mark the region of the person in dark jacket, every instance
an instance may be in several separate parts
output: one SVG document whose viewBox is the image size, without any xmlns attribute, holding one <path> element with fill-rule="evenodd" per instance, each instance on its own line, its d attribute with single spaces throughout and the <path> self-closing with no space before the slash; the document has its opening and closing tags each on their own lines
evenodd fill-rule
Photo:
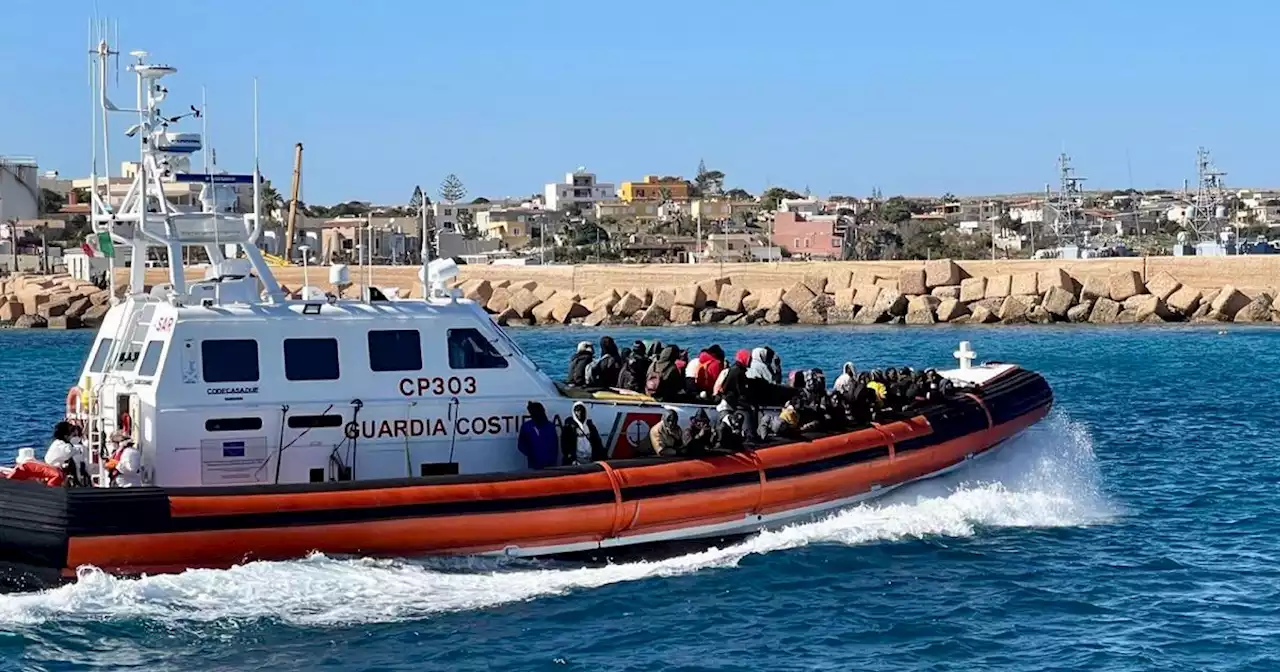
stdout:
<svg viewBox="0 0 1280 672">
<path fill-rule="evenodd" d="M 673 344 L 665 347 L 661 353 L 652 365 L 647 378 L 645 391 L 659 401 L 672 401 L 681 397 L 684 391 L 684 379 L 676 365 L 679 351 Z"/>
<path fill-rule="evenodd" d="M 583 402 L 574 402 L 570 419 L 563 424 L 560 437 L 560 446 L 562 465 L 585 464 L 606 459 L 607 455 L 598 430 L 587 414 L 587 408 Z"/>
<path fill-rule="evenodd" d="M 623 366 L 623 362 L 617 346 L 613 339 L 607 335 L 600 338 L 600 357 L 591 366 L 587 382 L 590 387 L 599 388 L 613 388 L 618 386 L 618 379 Z"/>
<path fill-rule="evenodd" d="M 555 424 L 547 417 L 545 408 L 540 403 L 530 401 L 527 406 L 529 419 L 524 422 L 518 434 L 518 449 L 527 458 L 529 469 L 542 469 L 558 466 L 559 450 Z"/>
<path fill-rule="evenodd" d="M 723 415 L 717 425 L 714 435 L 713 452 L 730 453 L 741 452 L 744 448 L 743 426 L 744 418 L 739 412 L 730 412 Z"/>
<path fill-rule="evenodd" d="M 579 343 L 576 351 L 570 360 L 566 383 L 573 387 L 585 387 L 587 383 L 587 370 L 593 359 L 593 349 L 591 343 L 585 341 Z"/>
<path fill-rule="evenodd" d="M 623 358 L 623 367 L 619 375 L 617 388 L 638 392 L 644 392 L 647 373 L 651 362 L 643 353 L 632 350 L 629 355 Z M 624 355 L 628 351 L 624 350 Z"/>
<path fill-rule="evenodd" d="M 704 455 L 714 444 L 715 437 L 709 418 L 705 409 L 700 409 L 691 419 L 685 434 L 684 455 L 694 457 Z"/>
</svg>

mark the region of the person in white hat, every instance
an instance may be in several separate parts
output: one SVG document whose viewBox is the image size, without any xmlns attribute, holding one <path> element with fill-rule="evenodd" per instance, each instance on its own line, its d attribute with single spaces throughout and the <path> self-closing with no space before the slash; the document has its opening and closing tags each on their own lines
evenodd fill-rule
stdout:
<svg viewBox="0 0 1280 672">
<path fill-rule="evenodd" d="M 119 432 L 114 432 L 110 439 L 112 450 L 111 458 L 106 462 L 105 466 L 114 486 L 123 488 L 130 487 L 139 487 L 143 485 L 141 458 L 140 454 L 130 438 Z"/>
</svg>

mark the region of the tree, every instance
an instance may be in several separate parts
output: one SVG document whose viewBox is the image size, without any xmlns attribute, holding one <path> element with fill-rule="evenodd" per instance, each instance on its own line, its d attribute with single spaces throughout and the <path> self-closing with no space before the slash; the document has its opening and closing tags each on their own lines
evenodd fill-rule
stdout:
<svg viewBox="0 0 1280 672">
<path fill-rule="evenodd" d="M 279 212 L 284 206 L 285 201 L 275 188 L 266 180 L 262 180 L 259 191 L 260 203 L 261 211 L 268 220 L 277 218 Z"/>
<path fill-rule="evenodd" d="M 61 194 L 45 188 L 40 188 L 41 197 L 40 210 L 41 214 L 57 213 L 65 206 L 65 197 Z"/>
<path fill-rule="evenodd" d="M 477 197 L 470 202 L 473 204 L 487 204 L 491 202 L 490 200 L 484 197 Z"/>
<path fill-rule="evenodd" d="M 779 206 L 781 200 L 786 199 L 797 199 L 801 197 L 799 193 L 780 187 L 773 187 L 761 194 L 760 201 L 763 209 L 768 210 L 776 210 Z"/>
<path fill-rule="evenodd" d="M 755 198 L 748 192 L 741 188 L 735 188 L 728 190 L 725 194 L 725 196 L 732 200 L 752 200 Z"/>
<path fill-rule="evenodd" d="M 949 192 L 947 192 L 942 195 L 940 200 L 945 203 L 949 203 L 954 202 L 958 200 L 956 196 Z"/>
<path fill-rule="evenodd" d="M 895 196 L 888 199 L 880 209 L 880 217 L 882 221 L 891 224 L 900 224 L 911 219 L 912 214 L 918 214 L 923 211 L 918 203 L 900 196 Z"/>
<path fill-rule="evenodd" d="M 699 195 L 708 195 L 715 196 L 720 195 L 723 191 L 723 183 L 725 176 L 723 172 L 716 170 L 707 170 L 704 162 L 700 160 L 697 172 L 694 181 L 694 188 Z"/>
<path fill-rule="evenodd" d="M 453 204 L 458 202 L 465 198 L 467 191 L 464 184 L 456 175 L 451 173 L 445 177 L 441 184 L 439 193 L 442 199 L 447 203 Z"/>
<path fill-rule="evenodd" d="M 459 208 L 456 219 L 462 234 L 465 239 L 472 240 L 479 238 L 479 232 L 474 223 L 474 216 L 469 209 Z"/>
<path fill-rule="evenodd" d="M 420 185 L 414 187 L 414 190 L 408 203 L 408 207 L 416 211 L 419 211 L 426 205 L 425 200 L 425 196 Z"/>
</svg>

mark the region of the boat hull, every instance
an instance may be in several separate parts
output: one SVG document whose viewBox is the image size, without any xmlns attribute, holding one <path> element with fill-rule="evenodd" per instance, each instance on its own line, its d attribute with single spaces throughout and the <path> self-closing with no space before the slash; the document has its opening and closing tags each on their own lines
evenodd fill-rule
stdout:
<svg viewBox="0 0 1280 672">
<path fill-rule="evenodd" d="M 1043 418 L 1053 403 L 1052 391 L 1040 375 L 1014 367 L 975 390 L 920 409 L 915 416 L 840 434 L 766 446 L 749 452 L 698 459 L 626 459 L 542 471 L 313 484 L 216 488 L 61 489 L 25 482 L 0 481 L 0 586 L 8 590 L 36 588 L 74 579 L 76 567 L 90 565 L 115 574 L 169 573 L 192 568 L 222 568 L 252 560 L 285 560 L 319 551 L 327 554 L 397 557 L 455 554 L 600 557 L 661 543 L 730 538 L 807 519 L 881 495 L 904 484 L 943 473 L 989 451 Z"/>
</svg>

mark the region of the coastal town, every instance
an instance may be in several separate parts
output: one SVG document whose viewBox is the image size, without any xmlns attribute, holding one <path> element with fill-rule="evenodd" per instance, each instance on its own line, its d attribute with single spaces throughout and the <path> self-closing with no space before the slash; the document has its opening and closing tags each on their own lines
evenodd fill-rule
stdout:
<svg viewBox="0 0 1280 672">
<path fill-rule="evenodd" d="M 618 182 L 605 181 L 584 167 L 569 171 L 526 196 L 472 196 L 460 176 L 447 175 L 436 185 L 407 185 L 404 204 L 351 201 L 326 206 L 302 201 L 298 188 L 302 170 L 302 146 L 297 145 L 293 185 L 265 181 L 260 195 L 267 218 L 260 246 L 277 264 L 420 264 L 421 237 L 426 234 L 431 255 L 480 264 L 652 263 L 747 262 L 871 260 L 1065 258 L 1132 256 L 1264 254 L 1277 251 L 1280 223 L 1280 190 L 1228 189 L 1206 150 L 1197 152 L 1193 179 L 1181 190 L 1086 190 L 1066 153 L 1058 158 L 1058 178 L 1041 193 L 981 195 L 824 195 L 778 186 L 753 194 L 741 188 L 727 188 L 726 174 L 700 161 L 692 177 L 650 174 Z M 64 254 L 80 251 L 88 230 L 90 177 L 67 178 L 57 171 L 42 170 L 34 157 L 0 157 L 0 269 L 53 272 L 68 269 Z M 114 175 L 98 178 L 102 202 L 118 205 L 126 196 L 138 164 L 125 161 Z M 162 175 L 165 195 L 180 205 L 199 206 L 205 184 Z M 234 212 L 252 212 L 252 184 L 223 184 L 221 208 Z"/>
<path fill-rule="evenodd" d="M 1227 188 L 1206 151 L 1197 152 L 1197 187 L 1180 190 L 1085 190 L 1065 153 L 1058 158 L 1059 184 L 1040 193 L 970 196 L 824 196 L 774 186 L 758 194 L 726 186 L 726 174 L 699 162 L 693 178 L 655 174 L 613 184 L 580 166 L 526 197 L 471 197 L 461 177 L 446 175 L 433 192 L 416 185 L 403 205 L 350 201 L 328 206 L 305 203 L 299 194 L 303 146 L 296 146 L 294 178 L 285 190 L 264 179 L 259 189 L 266 220 L 257 246 L 295 297 L 308 285 L 327 293 L 342 290 L 323 283 L 324 267 L 355 266 L 366 270 L 366 281 L 394 296 L 422 296 L 415 274 L 423 258 L 452 258 L 465 269 L 454 285 L 506 326 L 542 324 L 809 324 L 1249 322 L 1278 321 L 1271 255 L 1280 249 L 1280 191 Z M 124 161 L 118 175 L 74 178 L 41 169 L 33 158 L 0 157 L 0 268 L 10 276 L 0 287 L 0 324 L 23 327 L 96 327 L 110 305 L 107 274 L 113 251 L 88 225 L 90 191 L 96 183 L 100 202 L 116 206 L 126 198 L 139 164 Z M 165 197 L 182 207 L 232 213 L 253 212 L 254 188 L 243 177 L 220 173 L 195 181 L 177 173 L 159 176 Z M 1221 266 L 1195 284 L 1179 280 L 1233 256 L 1256 266 Z M 576 281 L 578 268 L 617 276 L 602 287 Z M 147 262 L 159 278 L 169 260 L 153 249 Z M 1180 265 L 1157 273 L 1149 268 L 1152 258 Z M 201 264 L 199 248 L 187 252 L 186 264 Z M 1028 266 L 973 268 L 980 261 Z M 647 263 L 641 282 L 626 268 Z M 561 268 L 576 278 L 565 285 Z"/>
</svg>

